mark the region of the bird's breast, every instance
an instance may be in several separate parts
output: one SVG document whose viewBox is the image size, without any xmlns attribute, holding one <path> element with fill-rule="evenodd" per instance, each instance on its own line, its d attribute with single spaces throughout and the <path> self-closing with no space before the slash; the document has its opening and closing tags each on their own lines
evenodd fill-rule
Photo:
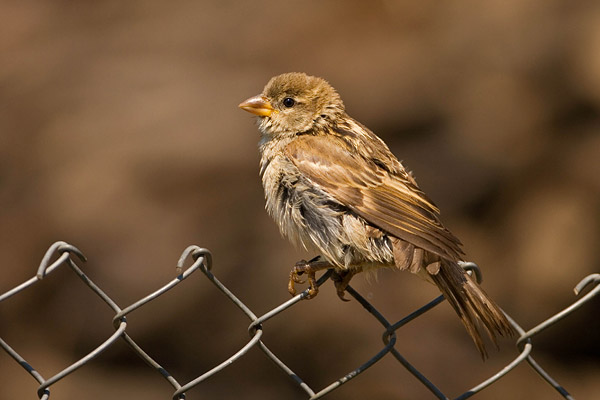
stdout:
<svg viewBox="0 0 600 400">
<path fill-rule="evenodd" d="M 266 209 L 278 225 L 283 235 L 287 237 L 296 245 L 301 245 L 307 249 L 321 249 L 335 236 L 340 234 L 342 211 L 339 206 L 330 196 L 301 174 L 297 167 L 283 155 L 277 155 L 264 162 L 261 170 L 266 202 Z"/>
<path fill-rule="evenodd" d="M 392 258 L 390 249 L 382 232 L 368 224 L 365 220 L 351 212 L 306 177 L 301 174 L 294 164 L 282 155 L 278 155 L 266 160 L 261 161 L 261 176 L 265 194 L 267 211 L 276 222 L 282 234 L 291 240 L 294 244 L 299 245 L 310 251 L 315 251 L 340 268 L 350 268 L 360 264 L 363 268 L 367 263 L 389 264 Z"/>
</svg>

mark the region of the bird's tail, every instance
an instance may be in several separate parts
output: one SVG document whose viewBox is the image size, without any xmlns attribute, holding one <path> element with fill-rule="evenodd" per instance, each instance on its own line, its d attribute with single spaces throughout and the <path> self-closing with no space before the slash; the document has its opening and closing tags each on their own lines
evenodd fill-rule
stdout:
<svg viewBox="0 0 600 400">
<path fill-rule="evenodd" d="M 454 262 L 446 260 L 440 260 L 426 267 L 427 273 L 459 316 L 467 331 L 473 340 L 483 359 L 487 358 L 487 354 L 480 331 L 481 327 L 497 347 L 497 336 L 512 336 L 515 332 L 504 314 L 495 303 L 483 290 L 464 269 Z"/>
</svg>

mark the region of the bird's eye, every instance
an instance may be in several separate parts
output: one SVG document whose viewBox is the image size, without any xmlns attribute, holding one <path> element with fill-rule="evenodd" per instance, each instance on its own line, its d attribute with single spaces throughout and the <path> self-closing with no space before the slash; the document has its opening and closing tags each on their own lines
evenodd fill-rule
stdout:
<svg viewBox="0 0 600 400">
<path fill-rule="evenodd" d="M 287 97 L 283 99 L 283 105 L 288 108 L 294 107 L 295 101 L 293 98 Z"/>
</svg>

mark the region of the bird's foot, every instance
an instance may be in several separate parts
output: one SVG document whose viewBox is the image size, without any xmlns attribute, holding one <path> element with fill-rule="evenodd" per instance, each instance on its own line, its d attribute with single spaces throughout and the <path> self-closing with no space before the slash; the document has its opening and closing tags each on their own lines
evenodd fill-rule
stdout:
<svg viewBox="0 0 600 400">
<path fill-rule="evenodd" d="M 352 278 L 357 272 L 350 270 L 344 270 L 340 271 L 335 271 L 332 275 L 331 279 L 333 280 L 336 290 L 338 296 L 341 300 L 346 302 L 350 300 L 345 297 L 345 293 L 347 286 L 348 288 L 349 283 Z"/>
<path fill-rule="evenodd" d="M 295 287 L 296 283 L 302 284 L 304 281 L 301 277 L 301 275 L 306 274 L 309 286 L 306 299 L 312 299 L 318 294 L 318 288 L 315 275 L 318 271 L 330 268 L 331 264 L 323 261 L 319 261 L 319 256 L 309 261 L 303 260 L 297 262 L 290 272 L 288 287 L 289 293 L 293 296 L 297 294 Z"/>
</svg>

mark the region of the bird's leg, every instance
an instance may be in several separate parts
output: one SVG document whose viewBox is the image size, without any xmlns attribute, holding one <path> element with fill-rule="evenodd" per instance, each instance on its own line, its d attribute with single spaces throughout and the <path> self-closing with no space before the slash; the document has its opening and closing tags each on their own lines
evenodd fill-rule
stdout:
<svg viewBox="0 0 600 400">
<path fill-rule="evenodd" d="M 336 288 L 337 294 L 339 298 L 343 301 L 349 301 L 349 299 L 345 298 L 345 291 L 352 277 L 359 271 L 355 270 L 344 270 L 338 271 L 336 270 L 332 276 L 332 279 Z"/>
<path fill-rule="evenodd" d="M 299 276 L 306 273 L 308 279 L 309 289 L 306 299 L 310 299 L 316 296 L 318 292 L 318 287 L 316 283 L 315 273 L 321 270 L 328 269 L 333 267 L 328 261 L 321 261 L 319 256 L 308 261 L 302 260 L 296 263 L 290 272 L 290 276 L 288 286 L 288 291 L 292 296 L 296 295 L 295 283 L 305 283 Z"/>
</svg>

